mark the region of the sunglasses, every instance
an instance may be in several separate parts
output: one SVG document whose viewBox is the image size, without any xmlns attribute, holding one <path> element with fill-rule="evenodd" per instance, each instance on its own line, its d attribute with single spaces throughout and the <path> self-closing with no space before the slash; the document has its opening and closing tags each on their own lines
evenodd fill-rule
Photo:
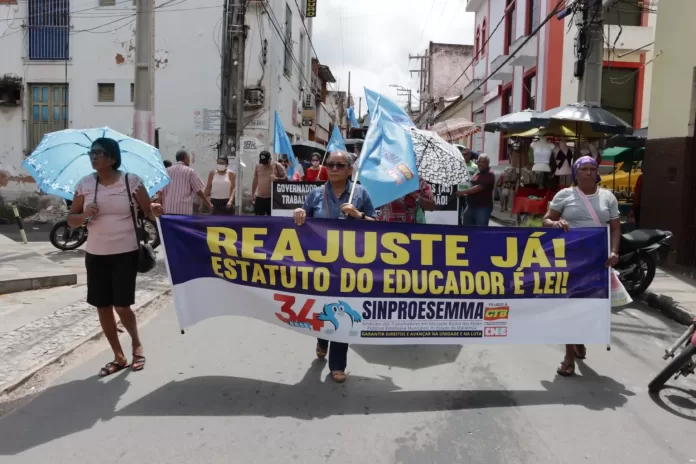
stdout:
<svg viewBox="0 0 696 464">
<path fill-rule="evenodd" d="M 340 170 L 345 169 L 348 165 L 345 163 L 334 163 L 330 162 L 325 164 L 326 167 L 331 170 L 335 169 Z"/>
</svg>

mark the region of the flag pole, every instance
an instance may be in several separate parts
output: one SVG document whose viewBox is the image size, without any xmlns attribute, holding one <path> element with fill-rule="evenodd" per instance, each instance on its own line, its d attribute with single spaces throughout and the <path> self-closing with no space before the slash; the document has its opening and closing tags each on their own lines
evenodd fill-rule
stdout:
<svg viewBox="0 0 696 464">
<path fill-rule="evenodd" d="M 361 149 L 361 154 L 357 161 L 360 160 L 360 165 L 359 165 L 355 180 L 354 179 L 349 198 L 349 204 L 352 204 L 355 189 L 360 176 L 362 161 L 364 161 L 365 146 L 367 145 L 367 141 L 370 140 L 371 133 L 376 129 L 380 116 L 380 106 L 381 95 L 378 95 L 376 102 L 374 106 L 374 116 L 375 117 L 371 118 L 370 125 L 364 139 L 365 143 L 362 150 Z"/>
</svg>

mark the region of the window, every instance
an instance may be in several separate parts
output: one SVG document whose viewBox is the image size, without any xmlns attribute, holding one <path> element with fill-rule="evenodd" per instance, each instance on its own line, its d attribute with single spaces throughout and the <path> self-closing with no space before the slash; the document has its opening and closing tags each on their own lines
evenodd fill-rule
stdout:
<svg viewBox="0 0 696 464">
<path fill-rule="evenodd" d="M 626 122 L 630 125 L 634 125 L 635 104 L 637 89 L 637 69 L 629 68 L 613 68 L 610 66 L 604 66 L 602 76 L 601 106 Z"/>
<path fill-rule="evenodd" d="M 475 41 L 474 48 L 475 46 L 474 53 L 475 59 L 479 59 L 480 41 L 480 30 L 481 29 L 477 28 L 475 36 Z"/>
<path fill-rule="evenodd" d="M 481 35 L 481 56 L 485 55 L 485 52 L 488 38 L 487 37 L 487 30 L 486 19 L 484 19 L 482 24 Z"/>
<path fill-rule="evenodd" d="M 68 0 L 28 0 L 28 24 L 29 60 L 67 60 L 69 56 L 69 30 L 70 18 L 69 11 L 70 5 Z"/>
<path fill-rule="evenodd" d="M 473 151 L 482 152 L 483 150 L 483 144 L 484 134 L 482 130 L 472 135 L 471 147 Z M 484 110 L 482 109 L 473 114 L 473 122 L 479 126 L 484 125 Z"/>
<path fill-rule="evenodd" d="M 502 91 L 501 100 L 501 117 L 512 112 L 513 104 L 513 100 L 512 87 L 508 87 Z M 509 154 L 506 148 L 507 148 L 501 133 L 501 140 L 500 147 L 499 160 L 509 160 Z"/>
<path fill-rule="evenodd" d="M 604 12 L 604 25 L 642 26 L 642 9 L 643 7 L 638 4 L 638 0 L 624 0 L 616 3 Z"/>
<path fill-rule="evenodd" d="M 536 110 L 536 72 L 523 79 L 523 88 L 522 105 L 523 109 L 529 109 Z"/>
<path fill-rule="evenodd" d="M 539 24 L 539 20 L 540 0 L 527 0 L 527 12 L 526 31 L 527 35 L 531 35 L 533 31 L 537 28 Z"/>
<path fill-rule="evenodd" d="M 113 103 L 115 100 L 115 84 L 111 83 L 98 83 L 98 103 Z"/>
<path fill-rule="evenodd" d="M 99 5 L 100 7 L 115 6 L 116 4 L 116 0 L 99 0 Z"/>
<path fill-rule="evenodd" d="M 131 83 L 130 86 L 130 100 L 132 104 L 134 101 L 135 90 L 135 86 L 134 83 Z"/>
<path fill-rule="evenodd" d="M 516 34 L 516 0 L 507 0 L 505 28 L 504 54 L 508 55 L 510 45 L 514 42 Z"/>
<path fill-rule="evenodd" d="M 301 32 L 300 34 L 299 49 L 300 47 L 299 54 L 300 54 L 299 58 L 300 74 L 305 75 L 306 71 L 305 62 L 305 34 Z M 298 77 L 302 83 L 302 76 Z"/>
<path fill-rule="evenodd" d="M 289 5 L 286 3 L 285 30 L 285 47 L 284 68 L 284 72 L 286 76 L 290 76 L 292 73 L 292 64 L 293 54 L 292 50 L 293 46 L 292 35 L 292 11 Z"/>
<path fill-rule="evenodd" d="M 30 119 L 28 127 L 28 147 L 29 152 L 34 150 L 44 135 L 48 133 L 68 128 L 68 88 L 65 84 L 35 84 L 29 86 L 30 109 Z"/>
</svg>

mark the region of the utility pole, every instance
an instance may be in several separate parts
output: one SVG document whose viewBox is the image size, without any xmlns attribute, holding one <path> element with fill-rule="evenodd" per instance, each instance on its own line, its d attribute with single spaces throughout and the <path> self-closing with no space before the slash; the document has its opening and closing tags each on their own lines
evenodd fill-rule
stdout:
<svg viewBox="0 0 696 464">
<path fill-rule="evenodd" d="M 358 117 L 362 116 L 361 115 L 362 99 L 362 97 L 359 97 L 359 106 Z"/>
<path fill-rule="evenodd" d="M 348 77 L 348 90 L 347 88 L 348 96 L 348 107 L 352 106 L 351 93 L 351 73 L 349 70 Z"/>
<path fill-rule="evenodd" d="M 154 81 L 155 77 L 154 66 L 155 36 L 155 0 L 136 0 L 135 74 L 134 79 L 134 102 L 133 133 L 135 138 L 152 145 L 154 144 L 155 123 L 154 116 Z"/>
<path fill-rule="evenodd" d="M 576 18 L 576 24 L 578 28 L 577 43 L 577 52 L 574 75 L 578 78 L 578 102 L 585 102 L 601 106 L 602 78 L 604 51 L 603 28 L 603 10 L 602 0 L 581 0 L 580 14 Z"/>
<path fill-rule="evenodd" d="M 224 23 L 221 90 L 221 140 L 219 158 L 227 158 L 231 155 L 235 155 L 238 165 L 240 160 L 240 139 L 244 126 L 244 88 L 245 84 L 244 71 L 246 37 L 245 14 L 248 0 L 226 0 L 223 19 Z M 238 203 L 238 208 L 242 207 Z"/>
<path fill-rule="evenodd" d="M 409 62 L 412 60 L 420 60 L 420 65 L 418 69 L 409 70 L 411 77 L 414 73 L 419 74 L 420 80 L 419 89 L 419 93 L 422 94 L 428 90 L 429 58 L 430 58 L 427 48 L 424 55 L 409 55 Z M 421 112 L 423 111 L 423 107 L 427 99 L 421 98 L 419 107 Z"/>
<path fill-rule="evenodd" d="M 412 93 L 411 89 L 405 88 L 399 85 L 391 84 L 390 87 L 395 87 L 397 90 L 397 95 L 400 96 L 407 96 L 407 112 L 410 116 L 411 115 L 412 111 Z"/>
</svg>

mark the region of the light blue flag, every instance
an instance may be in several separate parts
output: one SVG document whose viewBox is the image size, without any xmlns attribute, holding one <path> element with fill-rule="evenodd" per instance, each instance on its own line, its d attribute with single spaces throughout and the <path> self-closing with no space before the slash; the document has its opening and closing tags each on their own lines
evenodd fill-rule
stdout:
<svg viewBox="0 0 696 464">
<path fill-rule="evenodd" d="M 327 152 L 342 151 L 347 151 L 344 140 L 337 125 L 334 125 L 330 139 L 327 146 Z"/>
<path fill-rule="evenodd" d="M 372 115 L 376 113 L 376 107 L 379 107 L 382 111 L 382 119 L 388 121 L 399 124 L 403 127 L 408 128 L 415 127 L 415 125 L 404 109 L 388 98 L 383 95 L 365 88 L 365 93 L 369 114 Z"/>
<path fill-rule="evenodd" d="M 277 111 L 275 113 L 274 136 L 274 153 L 286 155 L 289 161 L 289 166 L 287 172 L 288 179 L 292 180 L 295 173 L 298 173 L 300 177 L 304 177 L 304 172 L 302 166 L 295 156 L 289 139 L 285 131 Z"/>
<path fill-rule="evenodd" d="M 347 116 L 352 128 L 359 128 L 360 126 L 356 117 L 354 108 L 352 106 L 348 108 L 347 112 Z"/>
<path fill-rule="evenodd" d="M 419 186 L 419 181 L 413 144 L 409 130 L 390 120 L 383 118 L 384 113 L 377 103 L 371 121 L 361 153 L 358 180 L 369 193 L 374 206 L 378 207 L 391 202 L 417 190 Z"/>
</svg>

